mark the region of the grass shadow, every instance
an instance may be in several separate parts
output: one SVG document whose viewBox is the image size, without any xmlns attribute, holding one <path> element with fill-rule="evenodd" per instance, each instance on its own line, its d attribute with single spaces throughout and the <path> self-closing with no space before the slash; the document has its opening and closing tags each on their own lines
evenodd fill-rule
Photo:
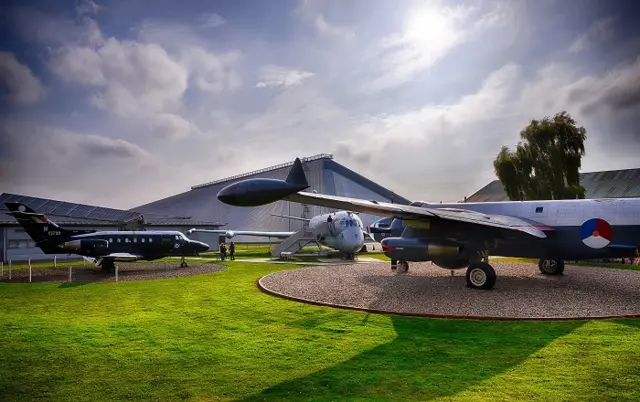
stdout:
<svg viewBox="0 0 640 402">
<path fill-rule="evenodd" d="M 430 398 L 452 396 L 493 377 L 521 363 L 556 339 L 570 333 L 584 324 L 584 322 L 498 322 L 425 319 L 421 318 L 393 316 L 392 320 L 397 336 L 392 342 L 371 349 L 345 362 L 307 376 L 280 383 L 242 401 L 280 400 L 291 399 L 302 400 L 317 399 L 328 400 L 362 398 L 379 399 L 382 394 L 393 400 L 395 395 L 401 395 L 405 398 L 425 400 Z"/>
</svg>

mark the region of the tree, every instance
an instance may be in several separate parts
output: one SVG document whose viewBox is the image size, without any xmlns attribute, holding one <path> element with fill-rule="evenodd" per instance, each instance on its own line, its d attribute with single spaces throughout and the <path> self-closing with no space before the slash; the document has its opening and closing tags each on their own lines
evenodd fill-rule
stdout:
<svg viewBox="0 0 640 402">
<path fill-rule="evenodd" d="M 546 117 L 542 121 L 534 120 L 520 132 L 521 141 L 517 145 L 515 151 L 510 151 L 508 147 L 503 146 L 494 161 L 494 170 L 510 200 L 572 199 L 585 197 L 585 189 L 579 184 L 579 173 L 582 157 L 585 153 L 586 128 L 582 127 L 577 127 L 576 122 L 566 111 L 555 114 L 552 118 Z"/>
</svg>

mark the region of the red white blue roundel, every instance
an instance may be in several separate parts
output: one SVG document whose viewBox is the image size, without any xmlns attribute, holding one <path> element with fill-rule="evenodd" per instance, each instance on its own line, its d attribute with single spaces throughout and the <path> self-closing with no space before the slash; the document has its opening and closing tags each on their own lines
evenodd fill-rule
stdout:
<svg viewBox="0 0 640 402">
<path fill-rule="evenodd" d="M 585 245 L 591 248 L 598 249 L 606 247 L 612 240 L 612 230 L 610 225 L 606 220 L 596 218 L 585 221 L 581 227 L 581 233 L 580 233 L 582 241 Z"/>
</svg>

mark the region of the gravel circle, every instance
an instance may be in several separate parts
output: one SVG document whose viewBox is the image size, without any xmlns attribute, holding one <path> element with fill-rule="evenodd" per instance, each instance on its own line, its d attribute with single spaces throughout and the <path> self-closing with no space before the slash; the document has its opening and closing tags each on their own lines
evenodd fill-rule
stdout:
<svg viewBox="0 0 640 402">
<path fill-rule="evenodd" d="M 465 269 L 456 270 L 453 277 L 450 270 L 442 269 L 428 262 L 412 262 L 408 272 L 398 273 L 391 271 L 389 263 L 318 266 L 282 271 L 265 276 L 258 281 L 258 286 L 267 293 L 290 299 L 329 306 L 385 313 L 450 318 L 495 319 L 577 319 L 608 318 L 624 316 L 640 316 L 640 271 L 574 266 L 567 264 L 563 276 L 547 276 L 540 273 L 536 264 L 524 263 L 492 263 L 498 276 L 495 287 L 491 290 L 479 290 L 466 287 Z"/>
<path fill-rule="evenodd" d="M 225 266 L 208 263 L 189 263 L 189 267 L 181 268 L 178 263 L 166 262 L 132 263 L 117 263 L 118 269 L 118 281 L 132 281 L 173 278 L 212 273 L 226 270 Z M 72 271 L 72 283 L 115 282 L 115 273 L 108 273 L 94 266 L 73 266 Z M 68 282 L 68 267 L 52 268 L 38 268 L 32 269 L 32 282 Z M 11 280 L 8 279 L 8 272 L 5 268 L 4 276 L 0 278 L 0 282 L 29 282 L 29 269 L 24 269 L 13 271 Z"/>
</svg>

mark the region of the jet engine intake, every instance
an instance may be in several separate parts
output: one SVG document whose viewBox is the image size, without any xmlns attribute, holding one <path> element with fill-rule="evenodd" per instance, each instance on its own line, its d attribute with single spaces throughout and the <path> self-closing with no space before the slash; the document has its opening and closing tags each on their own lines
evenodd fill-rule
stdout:
<svg viewBox="0 0 640 402">
<path fill-rule="evenodd" d="M 81 253 L 102 250 L 106 250 L 108 247 L 108 241 L 100 239 L 83 239 L 81 240 L 74 240 L 65 242 L 61 245 L 63 249 Z"/>
<path fill-rule="evenodd" d="M 394 260 L 407 261 L 430 261 L 436 258 L 445 256 L 450 257 L 462 256 L 463 250 L 463 246 L 455 242 L 439 241 L 434 241 L 426 239 L 417 238 L 389 237 L 382 240 L 381 244 L 384 254 L 388 257 Z"/>
</svg>

